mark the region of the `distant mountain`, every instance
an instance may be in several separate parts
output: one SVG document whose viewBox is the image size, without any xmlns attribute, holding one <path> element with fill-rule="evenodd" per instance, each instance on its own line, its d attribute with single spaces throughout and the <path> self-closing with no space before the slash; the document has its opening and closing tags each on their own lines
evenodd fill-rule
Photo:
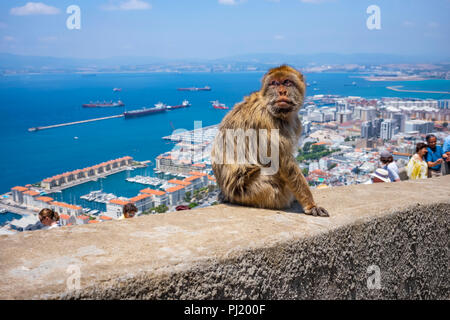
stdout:
<svg viewBox="0 0 450 320">
<path fill-rule="evenodd" d="M 259 63 L 278 64 L 285 63 L 303 66 L 311 64 L 328 64 L 332 65 L 353 64 L 369 65 L 392 64 L 437 63 L 450 62 L 450 58 L 448 57 L 436 55 L 434 56 L 412 55 L 408 56 L 403 55 L 385 54 L 362 53 L 354 54 L 321 53 L 313 54 L 294 54 L 290 55 L 284 54 L 275 54 L 268 53 L 264 54 L 251 54 L 239 55 L 214 60 L 220 62 L 240 62 Z"/>
<path fill-rule="evenodd" d="M 126 69 L 144 69 L 139 67 L 154 66 L 164 68 L 183 65 L 188 66 L 207 66 L 213 68 L 218 65 L 225 65 L 229 64 L 243 68 L 252 66 L 264 69 L 268 66 L 272 66 L 285 63 L 301 67 L 316 65 L 342 65 L 347 64 L 370 65 L 393 64 L 441 63 L 450 62 L 450 58 L 436 55 L 434 56 L 426 56 L 412 55 L 408 56 L 388 54 L 373 54 L 369 53 L 351 54 L 320 53 L 318 54 L 291 54 L 293 55 L 271 53 L 239 55 L 217 59 L 169 59 L 154 57 L 116 57 L 101 59 L 64 58 L 37 56 L 25 56 L 6 53 L 0 53 L 0 70 L 15 70 L 35 72 L 49 71 L 68 72 L 88 70 L 101 71 L 116 70 L 121 68 Z"/>
<path fill-rule="evenodd" d="M 120 66 L 143 65 L 166 62 L 165 59 L 149 57 L 117 57 L 101 59 L 64 58 L 39 56 L 26 56 L 4 53 L 0 53 L 0 68 L 5 69 L 12 69 L 35 68 L 41 69 L 44 68 L 53 68 L 51 69 L 60 68 L 68 69 L 77 68 L 103 68 Z"/>
</svg>

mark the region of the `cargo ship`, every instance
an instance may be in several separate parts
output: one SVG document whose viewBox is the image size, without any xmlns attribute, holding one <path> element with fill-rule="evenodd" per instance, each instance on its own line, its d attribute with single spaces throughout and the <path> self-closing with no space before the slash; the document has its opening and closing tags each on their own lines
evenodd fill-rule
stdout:
<svg viewBox="0 0 450 320">
<path fill-rule="evenodd" d="M 211 101 L 212 105 L 215 109 L 229 109 L 229 107 L 228 107 L 224 104 L 218 102 L 220 101 L 215 100 L 217 101 Z"/>
<path fill-rule="evenodd" d="M 167 109 L 171 110 L 173 109 L 177 109 L 181 108 L 190 107 L 191 105 L 188 100 L 184 100 L 181 105 L 171 106 L 167 106 Z"/>
<path fill-rule="evenodd" d="M 202 88 L 193 87 L 187 88 L 179 88 L 176 90 L 181 91 L 211 91 L 211 88 L 208 86 L 206 86 Z"/>
<path fill-rule="evenodd" d="M 108 102 L 104 101 L 103 103 L 97 102 L 95 103 L 91 102 L 88 104 L 83 104 L 82 107 L 85 108 L 97 108 L 116 107 L 122 107 L 126 105 L 121 101 L 120 100 L 116 102 L 109 101 L 111 102 Z"/>
<path fill-rule="evenodd" d="M 144 108 L 136 110 L 128 111 L 124 112 L 123 114 L 125 119 L 144 116 L 152 114 L 164 112 L 167 110 L 167 106 L 161 103 L 155 104 L 155 108 Z"/>
</svg>

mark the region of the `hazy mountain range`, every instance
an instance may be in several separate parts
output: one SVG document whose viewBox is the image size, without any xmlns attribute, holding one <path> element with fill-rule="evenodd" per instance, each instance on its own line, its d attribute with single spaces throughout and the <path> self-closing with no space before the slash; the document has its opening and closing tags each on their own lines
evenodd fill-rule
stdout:
<svg viewBox="0 0 450 320">
<path fill-rule="evenodd" d="M 7 70 L 40 69 L 66 69 L 97 68 L 110 68 L 153 65 L 167 65 L 167 66 L 184 64 L 201 65 L 230 64 L 249 65 L 276 65 L 284 63 L 291 64 L 297 66 L 324 65 L 342 65 L 347 64 L 370 65 L 397 64 L 423 64 L 446 63 L 450 63 L 450 58 L 438 55 L 432 56 L 409 56 L 389 54 L 371 54 L 367 53 L 353 54 L 340 54 L 330 53 L 308 54 L 295 54 L 291 55 L 270 53 L 262 54 L 247 54 L 208 60 L 204 59 L 189 59 L 177 60 L 154 57 L 116 57 L 100 59 L 63 58 L 57 57 L 31 56 L 25 56 L 6 53 L 0 53 L 0 69 Z"/>
</svg>

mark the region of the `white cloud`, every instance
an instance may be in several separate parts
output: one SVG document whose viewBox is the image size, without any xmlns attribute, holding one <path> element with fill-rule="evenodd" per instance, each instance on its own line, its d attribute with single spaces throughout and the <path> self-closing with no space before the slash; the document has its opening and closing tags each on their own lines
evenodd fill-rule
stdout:
<svg viewBox="0 0 450 320">
<path fill-rule="evenodd" d="M 7 24 L 3 22 L 0 22 L 0 29 L 4 29 L 7 28 Z"/>
<path fill-rule="evenodd" d="M 52 15 L 59 14 L 60 10 L 57 8 L 50 6 L 47 5 L 41 2 L 28 2 L 27 4 L 21 7 L 16 7 L 11 9 L 10 12 L 11 15 L 21 16 L 30 15 Z"/>
<path fill-rule="evenodd" d="M 428 25 L 429 28 L 436 28 L 440 25 L 438 23 L 434 22 L 429 22 Z"/>
<path fill-rule="evenodd" d="M 275 35 L 274 38 L 276 40 L 284 40 L 285 38 L 285 36 L 283 35 Z"/>
<path fill-rule="evenodd" d="M 235 0 L 220 0 L 218 1 L 220 4 L 227 5 L 236 5 L 238 2 Z"/>
<path fill-rule="evenodd" d="M 103 6 L 104 11 L 105 10 L 122 10 L 126 11 L 131 10 L 148 10 L 152 9 L 152 5 L 144 1 L 140 0 L 126 0 L 128 1 L 123 1 L 117 4 L 111 4 Z"/>
</svg>

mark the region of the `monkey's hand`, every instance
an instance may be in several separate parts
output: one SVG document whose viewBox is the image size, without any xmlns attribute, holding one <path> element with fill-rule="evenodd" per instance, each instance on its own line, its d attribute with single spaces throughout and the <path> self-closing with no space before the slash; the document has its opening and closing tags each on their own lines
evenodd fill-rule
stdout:
<svg viewBox="0 0 450 320">
<path fill-rule="evenodd" d="M 305 209 L 304 208 L 305 214 L 309 215 L 325 217 L 329 217 L 327 210 L 321 207 L 315 206 L 311 207 L 313 208 Z"/>
</svg>

